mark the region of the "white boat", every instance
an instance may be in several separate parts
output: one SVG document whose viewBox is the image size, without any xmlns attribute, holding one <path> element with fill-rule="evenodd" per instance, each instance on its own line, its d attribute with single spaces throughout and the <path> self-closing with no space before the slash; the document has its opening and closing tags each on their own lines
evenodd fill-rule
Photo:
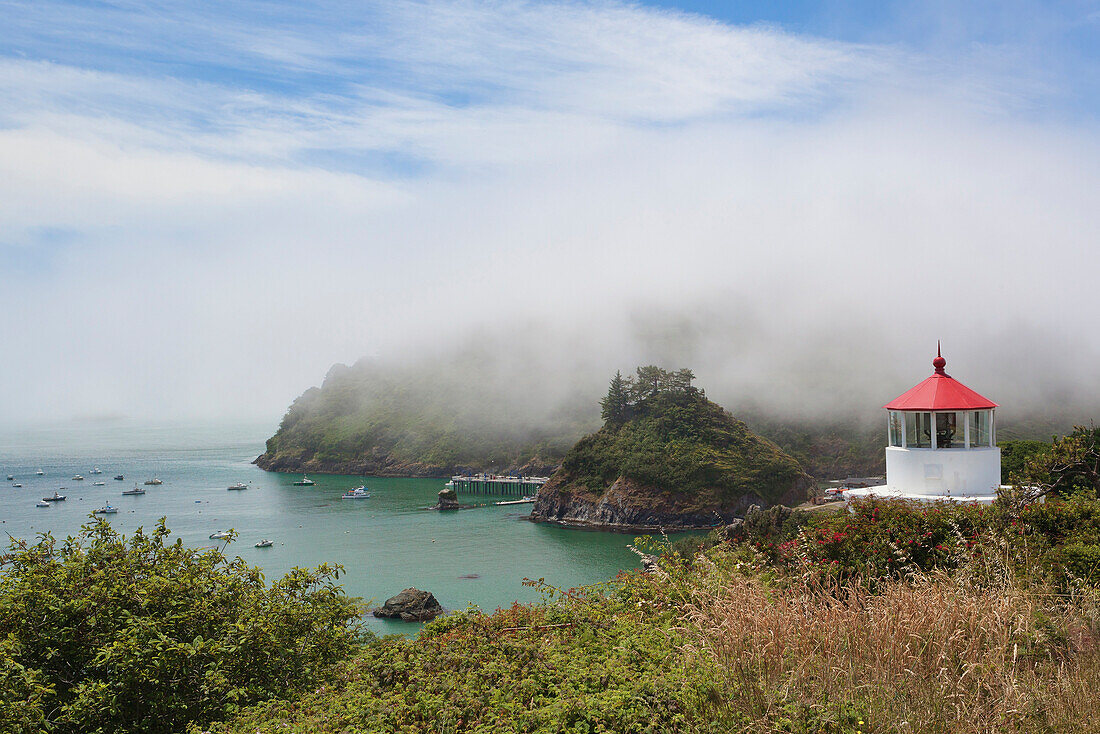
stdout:
<svg viewBox="0 0 1100 734">
<path fill-rule="evenodd" d="M 40 501 L 36 503 L 36 507 L 48 507 L 51 505 L 50 504 L 44 501 Z"/>
<path fill-rule="evenodd" d="M 230 538 L 231 532 L 229 531 L 217 531 L 209 536 L 210 539 L 226 539 Z"/>
<path fill-rule="evenodd" d="M 135 484 L 134 488 L 130 490 L 124 490 L 121 494 L 125 496 L 133 496 L 144 495 L 146 492 L 146 490 L 140 487 Z"/>
<path fill-rule="evenodd" d="M 98 466 L 95 466 L 91 472 L 91 474 L 95 475 L 102 474 L 102 472 L 99 468 Z"/>
<path fill-rule="evenodd" d="M 42 502 L 66 501 L 66 496 L 59 493 L 56 490 L 52 497 L 46 497 L 42 498 Z"/>
<path fill-rule="evenodd" d="M 494 504 L 499 506 L 508 505 L 530 504 L 535 502 L 536 498 L 532 496 L 527 496 L 518 500 L 502 501 L 495 502 Z"/>
<path fill-rule="evenodd" d="M 249 486 L 241 482 L 239 482 L 226 488 L 229 490 L 244 490 L 249 489 Z"/>
<path fill-rule="evenodd" d="M 116 514 L 118 511 L 118 509 L 108 504 L 102 508 L 94 510 L 93 514 Z"/>
<path fill-rule="evenodd" d="M 81 475 L 77 474 L 72 477 L 72 481 L 83 481 L 84 477 Z"/>
<path fill-rule="evenodd" d="M 256 543 L 254 547 L 259 548 L 264 548 L 273 546 L 273 541 L 267 540 L 268 539 L 263 539 Z"/>
<path fill-rule="evenodd" d="M 6 476 L 8 481 L 14 480 L 14 475 L 10 474 Z"/>
<path fill-rule="evenodd" d="M 364 485 L 360 487 L 349 490 L 342 494 L 341 499 L 351 499 L 370 498 L 370 493 Z"/>
<path fill-rule="evenodd" d="M 147 480 L 143 483 L 146 485 L 155 486 L 163 484 L 162 480 L 160 480 L 155 476 L 152 480 Z"/>
<path fill-rule="evenodd" d="M 314 486 L 316 483 L 305 475 L 303 475 L 302 479 L 293 483 L 296 486 Z"/>
<path fill-rule="evenodd" d="M 14 483 L 11 485 L 15 488 L 22 488 L 23 485 L 20 483 Z"/>
<path fill-rule="evenodd" d="M 45 475 L 44 474 L 44 471 L 40 469 L 39 468 L 36 472 L 36 475 L 41 476 Z"/>
<path fill-rule="evenodd" d="M 95 481 L 97 482 L 93 482 L 92 486 L 105 486 L 105 482 L 101 481 Z"/>
</svg>

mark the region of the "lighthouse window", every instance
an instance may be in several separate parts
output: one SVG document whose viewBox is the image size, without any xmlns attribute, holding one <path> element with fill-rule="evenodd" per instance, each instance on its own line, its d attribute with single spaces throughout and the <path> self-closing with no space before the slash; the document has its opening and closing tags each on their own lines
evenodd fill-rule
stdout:
<svg viewBox="0 0 1100 734">
<path fill-rule="evenodd" d="M 986 410 L 971 412 L 970 445 L 973 447 L 986 447 L 991 445 L 992 429 L 991 411 Z"/>
<path fill-rule="evenodd" d="M 965 444 L 963 432 L 965 424 L 957 419 L 958 414 L 954 412 L 948 413 L 936 413 L 936 447 L 945 449 L 952 448 L 963 448 Z"/>
<path fill-rule="evenodd" d="M 895 447 L 900 447 L 903 445 L 902 436 L 903 429 L 902 422 L 902 414 L 896 411 L 889 411 L 889 445 Z"/>
<path fill-rule="evenodd" d="M 931 448 L 931 413 L 905 413 L 905 427 L 906 447 L 911 448 Z"/>
</svg>

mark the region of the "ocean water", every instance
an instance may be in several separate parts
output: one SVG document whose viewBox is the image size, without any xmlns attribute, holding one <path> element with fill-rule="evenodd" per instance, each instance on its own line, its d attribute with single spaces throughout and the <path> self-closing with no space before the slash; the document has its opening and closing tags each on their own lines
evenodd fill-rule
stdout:
<svg viewBox="0 0 1100 734">
<path fill-rule="evenodd" d="M 108 503 L 119 508 L 118 514 L 105 516 L 117 530 L 128 535 L 141 525 L 150 530 L 162 515 L 173 534 L 195 548 L 218 544 L 208 536 L 217 530 L 234 529 L 240 536 L 225 552 L 262 568 L 271 582 L 292 568 L 334 561 L 346 569 L 340 580 L 348 594 L 377 604 L 409 586 L 430 590 L 447 609 L 461 609 L 472 603 L 487 611 L 540 597 L 538 590 L 523 585 L 523 578 L 540 579 L 562 588 L 608 581 L 620 570 L 639 566 L 630 535 L 575 530 L 526 522 L 530 505 L 497 507 L 491 502 L 515 497 L 460 496 L 460 501 L 480 506 L 448 513 L 429 510 L 445 480 L 315 475 L 316 487 L 293 486 L 300 475 L 266 473 L 250 463 L 261 451 L 271 426 L 142 426 L 120 423 L 0 431 L 0 480 L 12 473 L 16 479 L 0 483 L 0 540 L 34 537 L 47 531 L 60 538 L 76 533 L 92 511 Z M 367 617 L 367 624 L 378 633 L 415 632 L 417 625 Z M 120 492 L 155 476 L 164 484 L 148 487 L 145 496 L 122 496 Z M 371 492 L 369 500 L 341 500 L 342 492 L 365 483 Z M 61 488 L 68 500 L 38 509 L 35 502 Z M 236 481 L 250 485 L 247 491 L 226 491 Z M 252 545 L 265 537 L 275 544 L 260 550 Z M 103 474 L 90 474 L 97 465 Z M 84 481 L 70 479 L 79 472 Z"/>
</svg>

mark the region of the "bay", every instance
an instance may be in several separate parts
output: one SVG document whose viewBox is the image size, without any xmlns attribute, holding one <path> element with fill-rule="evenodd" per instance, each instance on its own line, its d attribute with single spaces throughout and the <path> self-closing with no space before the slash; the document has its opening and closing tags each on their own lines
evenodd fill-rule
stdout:
<svg viewBox="0 0 1100 734">
<path fill-rule="evenodd" d="M 408 586 L 430 590 L 448 610 L 473 604 L 487 611 L 541 598 L 538 589 L 523 585 L 523 578 L 540 579 L 561 589 L 611 580 L 620 570 L 639 566 L 630 535 L 576 530 L 526 522 L 530 505 L 496 507 L 492 502 L 515 497 L 460 496 L 460 501 L 480 506 L 444 513 L 429 510 L 445 480 L 315 475 L 313 488 L 292 485 L 301 475 L 267 473 L 251 464 L 273 427 L 265 425 L 134 425 L 126 421 L 0 430 L 0 475 L 16 477 L 0 485 L 0 537 L 31 539 L 47 531 L 60 538 L 77 533 L 94 509 L 109 503 L 120 511 L 106 517 L 117 530 L 128 535 L 141 526 L 151 531 L 160 517 L 190 547 L 217 545 L 208 535 L 231 528 L 240 536 L 225 551 L 263 569 L 269 583 L 296 567 L 338 562 L 346 570 L 339 580 L 348 594 L 378 604 Z M 418 626 L 366 617 L 367 625 L 379 633 L 412 633 Z M 342 492 L 365 483 L 372 495 L 368 500 L 341 500 Z M 146 487 L 145 496 L 121 496 L 121 492 L 156 476 L 164 484 Z M 68 499 L 39 509 L 36 502 L 58 490 Z M 257 549 L 253 544 L 266 537 L 275 543 L 271 548 Z M 250 486 L 246 491 L 227 491 L 237 481 Z M 97 465 L 103 474 L 90 474 Z"/>
</svg>

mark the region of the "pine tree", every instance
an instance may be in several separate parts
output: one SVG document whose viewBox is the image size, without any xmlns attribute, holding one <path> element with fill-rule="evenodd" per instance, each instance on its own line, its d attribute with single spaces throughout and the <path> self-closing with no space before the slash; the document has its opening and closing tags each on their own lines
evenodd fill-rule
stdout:
<svg viewBox="0 0 1100 734">
<path fill-rule="evenodd" d="M 619 370 L 610 382 L 608 394 L 601 402 L 602 409 L 601 414 L 605 422 L 615 425 L 622 425 L 629 418 L 630 406 L 628 381 L 623 378 Z"/>
</svg>

